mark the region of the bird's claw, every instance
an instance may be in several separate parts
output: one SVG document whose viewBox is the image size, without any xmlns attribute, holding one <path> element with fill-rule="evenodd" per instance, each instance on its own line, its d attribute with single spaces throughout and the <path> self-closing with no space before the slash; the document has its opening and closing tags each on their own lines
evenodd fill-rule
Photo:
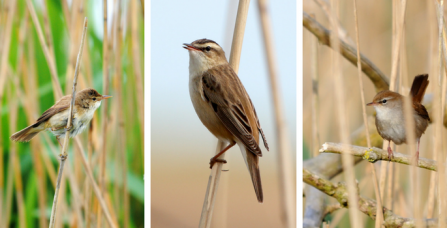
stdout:
<svg viewBox="0 0 447 228">
<path fill-rule="evenodd" d="M 392 151 L 390 147 L 388 147 L 388 159 L 390 162 L 393 158 L 394 159 L 393 151 Z"/>
<path fill-rule="evenodd" d="M 65 161 L 67 159 L 68 155 L 67 154 L 63 155 L 65 154 L 60 154 L 59 156 L 61 160 L 61 161 Z"/>
<path fill-rule="evenodd" d="M 210 159 L 210 164 L 209 162 L 210 166 L 210 169 L 212 169 L 212 168 L 216 162 L 227 163 L 227 161 L 223 159 L 215 158 L 214 157 Z"/>
</svg>

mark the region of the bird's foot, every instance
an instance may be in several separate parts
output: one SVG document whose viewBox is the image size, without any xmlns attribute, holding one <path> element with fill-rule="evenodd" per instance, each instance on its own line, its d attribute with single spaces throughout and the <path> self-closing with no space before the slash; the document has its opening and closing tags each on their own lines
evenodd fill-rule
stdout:
<svg viewBox="0 0 447 228">
<path fill-rule="evenodd" d="M 61 161 L 65 161 L 67 159 L 68 155 L 67 154 L 63 155 L 65 154 L 60 154 L 59 156 L 61 160 Z"/>
<path fill-rule="evenodd" d="M 416 152 L 415 156 L 412 158 L 410 162 L 412 162 L 409 164 L 415 164 L 413 165 L 418 166 L 419 162 L 419 152 Z"/>
<path fill-rule="evenodd" d="M 393 152 L 391 148 L 392 147 L 388 147 L 387 152 L 388 150 L 388 160 L 391 161 L 394 157 Z"/>
<path fill-rule="evenodd" d="M 212 168 L 216 162 L 226 163 L 228 162 L 224 159 L 221 159 L 213 157 L 210 159 L 210 169 L 212 169 Z"/>
<path fill-rule="evenodd" d="M 70 131 L 73 127 L 73 124 L 69 125 L 71 126 L 65 127 L 66 131 Z"/>
</svg>

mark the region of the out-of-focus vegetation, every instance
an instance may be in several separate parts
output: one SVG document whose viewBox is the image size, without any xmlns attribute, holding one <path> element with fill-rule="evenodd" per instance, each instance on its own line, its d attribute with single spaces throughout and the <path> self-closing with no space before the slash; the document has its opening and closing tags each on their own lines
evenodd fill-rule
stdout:
<svg viewBox="0 0 447 228">
<path fill-rule="evenodd" d="M 9 140 L 11 134 L 33 123 L 47 109 L 55 103 L 57 83 L 53 82 L 51 69 L 52 61 L 64 95 L 71 94 L 74 72 L 82 31 L 84 17 L 88 17 L 89 23 L 78 81 L 77 91 L 86 88 L 93 88 L 105 95 L 104 72 L 108 78 L 108 94 L 113 96 L 97 110 L 90 129 L 77 136 L 82 141 L 82 148 L 77 148 L 71 139 L 59 200 L 56 218 L 56 227 L 90 227 L 107 226 L 80 159 L 75 150 L 83 151 L 88 158 L 98 184 L 105 179 L 105 190 L 103 194 L 113 217 L 119 227 L 143 227 L 144 195 L 143 174 L 144 170 L 143 137 L 143 51 L 144 43 L 143 20 L 144 11 L 140 1 L 118 0 L 108 1 L 107 34 L 107 52 L 104 57 L 104 14 L 103 1 L 30 0 L 5 0 L 0 2 L 0 112 L 0 227 L 48 227 L 59 163 L 58 156 L 61 149 L 54 136 L 48 132 L 42 132 L 28 143 L 16 143 Z M 106 175 L 100 175 L 100 164 L 105 151 Z M 45 55 L 44 48 L 38 34 L 40 28 L 50 56 Z M 35 10 L 41 28 L 36 27 L 31 14 Z M 104 60 L 108 71 L 104 71 Z M 106 120 L 102 112 L 106 112 Z"/>
<path fill-rule="evenodd" d="M 437 155 L 436 140 L 445 138 L 446 129 L 442 130 L 442 138 L 436 131 L 436 109 L 433 104 L 439 84 L 438 27 L 436 1 L 408 1 L 405 7 L 398 1 L 357 1 L 358 33 L 361 53 L 386 75 L 390 78 L 393 65 L 393 50 L 397 45 L 399 25 L 403 24 L 397 71 L 397 92 L 403 95 L 408 95 L 415 75 L 428 73 L 430 82 L 423 103 L 429 113 L 432 121 L 420 141 L 420 157 L 444 161 Z M 341 56 L 339 66 L 342 72 L 345 100 L 337 100 L 334 95 L 334 61 L 332 53 L 333 49 L 319 44 L 315 36 L 308 29 L 303 28 L 303 142 L 309 150 L 303 150 L 303 159 L 308 160 L 320 156 L 319 150 L 324 142 L 341 142 L 340 129 L 339 118 L 337 112 L 338 104 L 343 103 L 346 108 L 342 113 L 347 116 L 352 145 L 366 146 L 366 133 L 362 115 L 362 104 L 357 67 Z M 413 173 L 410 166 L 383 161 L 373 163 L 380 183 L 382 205 L 397 215 L 407 218 L 439 218 L 439 200 L 443 200 L 442 184 L 438 180 L 439 173 L 420 169 Z M 336 10 L 340 24 L 339 32 L 343 30 L 344 39 L 352 41 L 352 46 L 356 47 L 356 33 L 353 1 L 330 2 Z M 355 173 L 358 183 L 359 195 L 373 199 L 377 199 L 375 195 L 372 167 L 364 161 L 355 165 Z M 303 1 L 303 11 L 310 15 L 314 15 L 315 20 L 332 32 L 334 31 L 327 14 L 332 12 L 328 1 Z M 351 227 L 348 209 L 338 209 L 326 217 L 329 227 Z M 372 146 L 382 147 L 383 141 L 376 129 L 374 117 L 375 109 L 366 107 L 370 137 Z M 367 103 L 372 101 L 377 91 L 371 80 L 363 72 L 361 76 L 363 81 L 365 98 Z M 361 212 L 360 218 L 364 222 L 362 227 L 374 227 L 375 221 Z M 396 152 L 410 155 L 410 146 L 403 144 L 392 148 Z M 341 173 L 332 179 L 332 183 L 347 181 Z M 327 205 L 338 203 L 331 197 L 325 197 Z M 318 91 L 315 96 L 315 113 L 312 113 L 313 91 Z M 318 83 L 314 86 L 312 82 L 315 71 Z M 405 10 L 404 23 L 400 15 Z M 419 201 L 419 213 L 415 212 Z M 326 12 L 322 5 L 328 7 Z"/>
</svg>

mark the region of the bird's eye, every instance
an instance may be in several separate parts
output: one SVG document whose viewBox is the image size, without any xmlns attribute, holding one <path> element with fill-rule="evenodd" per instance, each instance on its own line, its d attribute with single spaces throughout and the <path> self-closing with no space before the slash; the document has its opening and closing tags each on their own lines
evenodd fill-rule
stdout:
<svg viewBox="0 0 447 228">
<path fill-rule="evenodd" d="M 93 98 L 94 102 L 96 99 L 97 98 Z"/>
<path fill-rule="evenodd" d="M 208 45 L 205 49 L 207 50 L 205 51 L 210 51 L 211 49 L 210 45 L 209 47 Z"/>
<path fill-rule="evenodd" d="M 380 103 L 385 104 L 387 103 L 387 100 L 383 99 L 385 100 L 381 100 L 383 101 Z"/>
</svg>

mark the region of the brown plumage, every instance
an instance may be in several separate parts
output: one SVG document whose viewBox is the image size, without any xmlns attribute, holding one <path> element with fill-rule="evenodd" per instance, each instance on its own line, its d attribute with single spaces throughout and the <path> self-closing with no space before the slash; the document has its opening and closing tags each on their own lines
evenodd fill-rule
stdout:
<svg viewBox="0 0 447 228">
<path fill-rule="evenodd" d="M 376 111 L 376 128 L 383 139 L 394 142 L 395 144 L 399 145 L 407 142 L 406 126 L 403 108 L 403 96 L 398 93 L 387 90 L 378 93 L 374 98 L 372 102 L 366 105 L 372 105 Z M 415 134 L 418 146 L 416 155 L 418 158 L 419 152 L 419 148 L 420 138 L 427 128 L 430 120 L 427 110 L 421 103 L 427 87 L 429 83 L 427 74 L 425 74 L 416 76 L 413 82 L 410 93 L 412 99 L 413 115 L 415 123 Z M 393 156 L 393 153 L 390 146 L 388 146 L 388 152 L 390 160 Z"/>
<path fill-rule="evenodd" d="M 211 167 L 216 162 L 221 161 L 216 158 L 232 146 L 237 143 L 241 150 L 251 177 L 258 201 L 263 203 L 263 195 L 262 186 L 259 168 L 259 157 L 263 156 L 259 144 L 259 134 L 261 134 L 264 142 L 264 146 L 268 149 L 268 145 L 261 127 L 254 107 L 249 96 L 237 75 L 228 63 L 224 53 L 220 46 L 216 42 L 206 39 L 202 39 L 193 42 L 192 44 L 185 44 L 185 48 L 189 50 L 190 56 L 190 94 L 193 105 L 200 120 L 209 131 L 219 139 L 229 143 L 229 146 L 210 160 Z"/>
<path fill-rule="evenodd" d="M 71 95 L 66 95 L 56 102 L 56 104 L 51 107 L 42 114 L 35 123 L 14 134 L 10 138 L 12 141 L 25 142 L 29 141 L 40 132 L 44 130 L 49 130 L 58 138 L 65 136 L 65 130 L 68 120 L 68 115 L 71 99 Z M 103 96 L 93 89 L 85 89 L 76 93 L 75 102 L 73 110 L 73 120 L 72 124 L 73 126 L 70 130 L 70 137 L 73 137 L 82 132 L 87 126 L 90 120 L 92 119 L 94 111 L 100 106 L 102 100 L 112 97 L 105 95 Z"/>
</svg>

